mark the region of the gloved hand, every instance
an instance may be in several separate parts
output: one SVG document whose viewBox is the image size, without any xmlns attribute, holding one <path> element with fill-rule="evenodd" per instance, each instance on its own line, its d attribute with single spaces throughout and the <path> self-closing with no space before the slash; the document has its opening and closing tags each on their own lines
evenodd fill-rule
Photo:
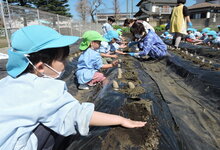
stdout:
<svg viewBox="0 0 220 150">
<path fill-rule="evenodd" d="M 168 23 L 165 28 L 165 30 L 169 30 L 170 28 L 170 23 Z"/>
<path fill-rule="evenodd" d="M 187 24 L 189 28 L 193 28 L 193 26 L 192 22 L 188 22 L 188 24 Z"/>
<path fill-rule="evenodd" d="M 128 47 L 131 47 L 139 43 L 137 42 L 133 41 L 128 43 Z"/>
<path fill-rule="evenodd" d="M 130 52 L 129 54 L 128 52 L 129 55 L 137 58 L 140 58 L 139 53 Z"/>
</svg>

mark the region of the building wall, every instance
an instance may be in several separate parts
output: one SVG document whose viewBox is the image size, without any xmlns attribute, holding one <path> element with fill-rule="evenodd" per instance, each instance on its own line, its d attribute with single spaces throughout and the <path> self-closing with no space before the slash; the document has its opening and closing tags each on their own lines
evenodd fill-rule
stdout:
<svg viewBox="0 0 220 150">
<path fill-rule="evenodd" d="M 196 0 L 196 3 L 199 3 L 208 2 L 216 4 L 220 4 L 220 1 L 218 0 Z"/>
</svg>

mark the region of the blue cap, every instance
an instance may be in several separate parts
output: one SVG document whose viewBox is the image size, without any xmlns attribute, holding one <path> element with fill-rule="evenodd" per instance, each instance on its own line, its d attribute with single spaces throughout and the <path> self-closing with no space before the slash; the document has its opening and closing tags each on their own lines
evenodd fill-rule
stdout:
<svg viewBox="0 0 220 150">
<path fill-rule="evenodd" d="M 213 30 L 211 31 L 210 31 L 206 34 L 209 36 L 213 36 L 215 39 L 217 35 L 217 32 Z"/>
<path fill-rule="evenodd" d="M 26 55 L 31 53 L 38 52 L 38 51 L 50 48 L 54 48 L 63 47 L 70 45 L 76 42 L 79 38 L 80 37 L 70 36 L 66 36 L 62 35 L 53 29 L 46 26 L 38 25 L 31 25 L 33 26 L 28 26 L 20 29 L 14 33 L 13 34 L 11 38 L 11 44 L 12 46 L 8 51 L 9 58 L 6 66 L 8 74 L 13 77 L 15 78 L 25 70 L 29 64 L 28 59 L 27 61 Z"/>
<path fill-rule="evenodd" d="M 202 30 L 202 34 L 207 33 L 210 31 L 210 28 L 205 28 Z"/>
<path fill-rule="evenodd" d="M 192 28 L 188 28 L 187 31 L 191 31 L 194 32 L 194 29 Z"/>
<path fill-rule="evenodd" d="M 107 40 L 108 40 L 108 42 L 112 41 L 113 38 L 119 40 L 120 40 L 119 36 L 117 32 L 118 31 L 112 30 L 108 31 L 103 37 Z"/>
<path fill-rule="evenodd" d="M 218 28 L 220 28 L 220 25 L 217 25 Z"/>
<path fill-rule="evenodd" d="M 166 31 L 165 33 L 164 31 L 164 35 L 168 35 L 170 33 Z"/>
</svg>

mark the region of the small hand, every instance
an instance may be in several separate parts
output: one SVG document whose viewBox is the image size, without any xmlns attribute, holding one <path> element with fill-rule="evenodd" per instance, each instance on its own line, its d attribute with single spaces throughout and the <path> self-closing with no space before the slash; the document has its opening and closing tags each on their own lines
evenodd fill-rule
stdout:
<svg viewBox="0 0 220 150">
<path fill-rule="evenodd" d="M 117 60 L 116 60 L 112 62 L 112 66 L 116 66 L 117 65 L 119 61 Z"/>
<path fill-rule="evenodd" d="M 112 58 L 118 58 L 118 56 L 116 55 L 111 55 Z"/>
<path fill-rule="evenodd" d="M 128 47 L 124 44 L 120 45 L 120 48 L 124 48 Z"/>
<path fill-rule="evenodd" d="M 146 122 L 140 121 L 135 121 L 125 118 L 123 118 L 121 125 L 122 126 L 128 128 L 135 128 L 142 127 L 146 125 Z"/>
</svg>

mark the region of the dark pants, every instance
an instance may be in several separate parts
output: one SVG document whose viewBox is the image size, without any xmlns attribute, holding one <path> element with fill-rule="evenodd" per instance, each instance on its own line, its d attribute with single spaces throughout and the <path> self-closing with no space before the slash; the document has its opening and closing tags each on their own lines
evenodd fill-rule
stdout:
<svg viewBox="0 0 220 150">
<path fill-rule="evenodd" d="M 59 149 L 59 147 L 64 139 L 64 137 L 56 133 L 50 129 L 46 127 L 41 124 L 39 126 L 38 125 L 34 131 L 33 131 L 36 136 L 38 140 L 38 149 L 36 150 L 54 150 Z"/>
</svg>

